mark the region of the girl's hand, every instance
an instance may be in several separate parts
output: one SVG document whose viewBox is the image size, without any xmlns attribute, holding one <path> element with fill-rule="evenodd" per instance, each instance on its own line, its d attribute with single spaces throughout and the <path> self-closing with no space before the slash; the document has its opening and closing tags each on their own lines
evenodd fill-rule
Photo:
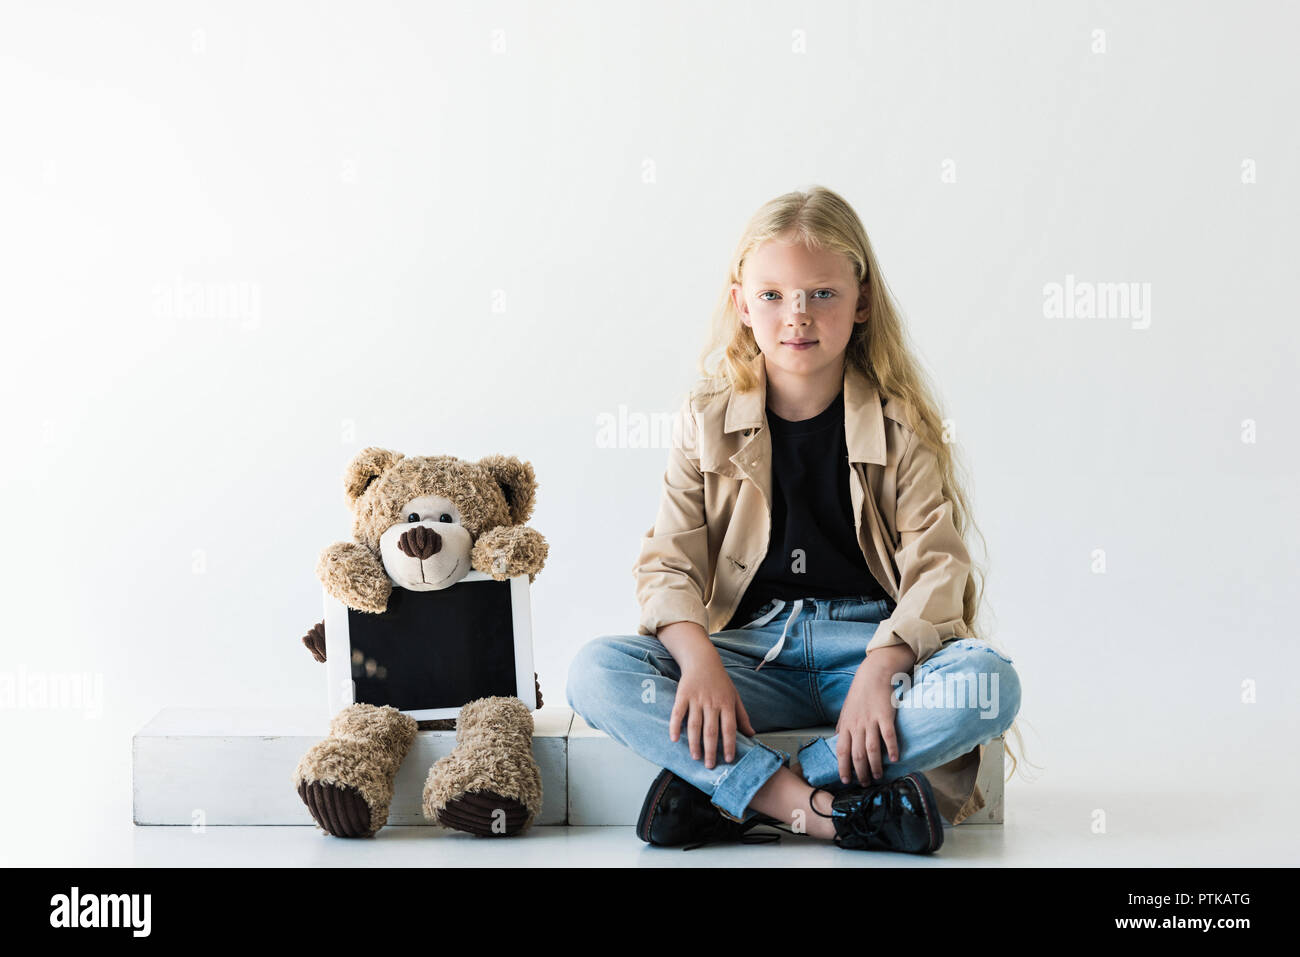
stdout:
<svg viewBox="0 0 1300 957">
<path fill-rule="evenodd" d="M 910 673 L 917 656 L 905 645 L 894 645 L 872 651 L 858 668 L 840 713 L 837 725 L 837 755 L 840 778 L 844 784 L 850 784 L 850 773 L 855 771 L 858 782 L 865 786 L 884 775 L 880 744 L 883 739 L 891 762 L 898 762 L 899 752 L 895 728 L 895 700 L 891 680 L 897 672 Z"/>
<path fill-rule="evenodd" d="M 736 761 L 735 738 L 737 729 L 747 735 L 755 734 L 740 697 L 715 651 L 711 657 L 705 656 L 681 664 L 682 672 L 669 721 L 670 740 L 679 741 L 681 720 L 686 717 L 690 750 L 695 761 L 701 759 L 701 740 L 705 767 L 714 768 L 718 741 L 721 736 L 726 764 Z"/>
</svg>

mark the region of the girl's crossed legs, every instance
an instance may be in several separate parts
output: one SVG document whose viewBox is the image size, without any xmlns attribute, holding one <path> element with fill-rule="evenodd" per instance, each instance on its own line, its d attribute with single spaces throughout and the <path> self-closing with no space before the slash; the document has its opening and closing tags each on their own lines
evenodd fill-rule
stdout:
<svg viewBox="0 0 1300 957">
<path fill-rule="evenodd" d="M 581 649 L 570 668 L 566 691 L 570 706 L 590 724 L 659 767 L 665 767 L 710 796 L 717 809 L 733 820 L 748 820 L 758 811 L 787 822 L 803 811 L 809 834 L 831 836 L 831 821 L 806 813 L 812 786 L 841 788 L 836 735 L 812 739 L 798 749 L 801 777 L 789 770 L 790 756 L 737 731 L 734 762 L 726 763 L 719 740 L 713 768 L 692 757 L 685 726 L 676 742 L 669 739 L 669 721 L 681 672 L 671 654 L 656 638 L 638 635 L 609 635 L 594 639 Z M 877 624 L 893 610 L 889 601 L 852 597 L 828 599 L 805 598 L 792 618 L 790 603 L 742 628 L 717 631 L 711 638 L 757 732 L 834 724 Z M 1011 661 L 980 640 L 959 639 L 950 642 L 914 670 L 909 683 L 896 687 L 895 725 L 900 759 L 892 763 L 882 748 L 883 782 L 942 765 L 1006 731 L 1019 708 L 1020 684 Z M 776 658 L 755 670 L 785 630 L 785 642 Z M 829 795 L 821 794 L 818 811 L 828 811 Z"/>
</svg>

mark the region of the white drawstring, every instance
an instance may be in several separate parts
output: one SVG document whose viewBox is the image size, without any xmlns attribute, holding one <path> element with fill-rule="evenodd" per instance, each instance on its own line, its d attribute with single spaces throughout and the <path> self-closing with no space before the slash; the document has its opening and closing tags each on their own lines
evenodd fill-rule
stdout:
<svg viewBox="0 0 1300 957">
<path fill-rule="evenodd" d="M 777 657 L 783 648 L 788 630 L 792 622 L 801 611 L 803 598 L 794 600 L 791 613 L 787 619 L 780 638 L 768 651 L 761 662 L 756 666 L 755 671 L 760 670 L 764 665 Z M 759 625 L 765 624 L 769 621 L 784 607 L 785 603 L 784 599 L 775 599 L 776 603 L 775 607 L 761 618 L 750 624 Z"/>
<path fill-rule="evenodd" d="M 750 622 L 742 627 L 747 628 L 764 625 L 772 619 L 781 609 L 785 604 L 784 600 L 778 599 L 772 599 L 773 606 L 772 609 L 757 619 Z"/>
</svg>

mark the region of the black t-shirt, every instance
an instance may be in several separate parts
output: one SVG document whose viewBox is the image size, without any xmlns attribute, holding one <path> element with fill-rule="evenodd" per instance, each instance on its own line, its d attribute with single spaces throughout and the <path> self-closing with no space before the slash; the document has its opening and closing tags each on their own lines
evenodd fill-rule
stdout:
<svg viewBox="0 0 1300 957">
<path fill-rule="evenodd" d="M 857 538 L 852 506 L 844 416 L 843 390 L 824 411 L 809 419 L 793 422 L 778 417 L 768 408 L 766 412 L 772 447 L 772 492 L 771 532 L 768 550 L 726 628 L 739 628 L 755 617 L 756 610 L 771 598 L 831 597 L 862 596 L 878 599 L 888 597 L 868 568 Z"/>
</svg>

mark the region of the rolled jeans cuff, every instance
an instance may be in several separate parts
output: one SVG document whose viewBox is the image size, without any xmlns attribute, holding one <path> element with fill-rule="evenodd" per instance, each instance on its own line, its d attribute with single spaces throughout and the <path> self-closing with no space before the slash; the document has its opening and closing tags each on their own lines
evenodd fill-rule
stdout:
<svg viewBox="0 0 1300 957">
<path fill-rule="evenodd" d="M 789 766 L 790 756 L 786 753 L 769 747 L 758 741 L 754 741 L 754 745 L 715 786 L 711 800 L 714 806 L 727 818 L 734 821 L 747 821 L 757 813 L 748 807 L 753 797 L 782 766 Z"/>
<path fill-rule="evenodd" d="M 841 783 L 837 756 L 825 738 L 817 737 L 801 746 L 797 752 L 802 776 L 807 783 L 817 786 L 837 785 Z"/>
</svg>

